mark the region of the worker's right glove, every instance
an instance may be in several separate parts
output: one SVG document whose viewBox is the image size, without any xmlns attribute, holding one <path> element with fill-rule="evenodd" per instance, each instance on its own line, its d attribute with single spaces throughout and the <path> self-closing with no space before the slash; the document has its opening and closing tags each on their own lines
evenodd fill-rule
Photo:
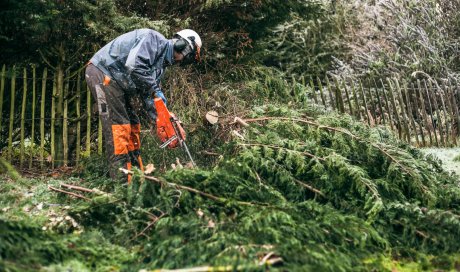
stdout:
<svg viewBox="0 0 460 272">
<path fill-rule="evenodd" d="M 165 105 L 167 105 L 167 101 L 166 98 L 161 90 L 155 92 L 155 96 L 162 99 Z"/>
</svg>

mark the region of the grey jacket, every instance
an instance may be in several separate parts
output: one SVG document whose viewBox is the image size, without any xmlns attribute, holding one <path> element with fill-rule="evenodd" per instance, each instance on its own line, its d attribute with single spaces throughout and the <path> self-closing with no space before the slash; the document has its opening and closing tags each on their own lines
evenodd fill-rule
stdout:
<svg viewBox="0 0 460 272">
<path fill-rule="evenodd" d="M 152 97 L 152 94 L 160 90 L 159 85 L 160 79 L 163 73 L 164 66 L 173 63 L 173 46 L 172 41 L 167 39 L 157 31 L 149 29 L 138 29 L 119 36 L 99 50 L 90 60 L 93 65 L 97 66 L 100 70 L 113 79 L 129 94 L 140 94 L 145 100 Z"/>
</svg>

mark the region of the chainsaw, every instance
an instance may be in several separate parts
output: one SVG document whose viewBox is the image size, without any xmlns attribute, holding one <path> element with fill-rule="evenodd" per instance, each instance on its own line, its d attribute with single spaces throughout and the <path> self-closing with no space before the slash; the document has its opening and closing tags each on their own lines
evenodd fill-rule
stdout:
<svg viewBox="0 0 460 272">
<path fill-rule="evenodd" d="M 179 120 L 173 113 L 169 112 L 164 102 L 161 98 L 155 98 L 154 102 L 157 113 L 156 123 L 157 129 L 157 134 L 162 143 L 159 148 L 175 148 L 179 146 L 183 147 L 191 162 L 194 167 L 196 166 L 194 161 L 185 142 L 186 138 L 186 134 Z"/>
</svg>

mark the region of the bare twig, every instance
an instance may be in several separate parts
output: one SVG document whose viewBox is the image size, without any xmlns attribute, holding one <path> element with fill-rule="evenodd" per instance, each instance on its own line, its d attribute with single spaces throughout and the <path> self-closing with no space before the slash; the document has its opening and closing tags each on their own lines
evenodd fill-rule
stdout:
<svg viewBox="0 0 460 272">
<path fill-rule="evenodd" d="M 66 184 L 60 184 L 60 185 L 69 189 L 80 190 L 78 191 L 88 192 L 92 192 L 90 193 L 95 192 L 91 189 L 89 189 L 87 188 L 74 185 Z"/>
<path fill-rule="evenodd" d="M 88 198 L 79 194 L 78 194 L 71 192 L 70 192 L 56 188 L 52 186 L 48 186 L 48 189 L 58 192 L 64 193 L 75 197 L 83 199 L 89 201 L 90 201 L 92 200 Z"/>
</svg>

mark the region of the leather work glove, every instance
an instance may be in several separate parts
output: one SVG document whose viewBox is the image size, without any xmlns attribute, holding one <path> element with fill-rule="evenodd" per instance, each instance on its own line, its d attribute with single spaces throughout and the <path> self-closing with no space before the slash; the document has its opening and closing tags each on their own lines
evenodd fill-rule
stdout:
<svg viewBox="0 0 460 272">
<path fill-rule="evenodd" d="M 166 98 L 161 90 L 155 92 L 155 96 L 162 99 L 165 105 L 167 105 L 167 101 Z"/>
</svg>

